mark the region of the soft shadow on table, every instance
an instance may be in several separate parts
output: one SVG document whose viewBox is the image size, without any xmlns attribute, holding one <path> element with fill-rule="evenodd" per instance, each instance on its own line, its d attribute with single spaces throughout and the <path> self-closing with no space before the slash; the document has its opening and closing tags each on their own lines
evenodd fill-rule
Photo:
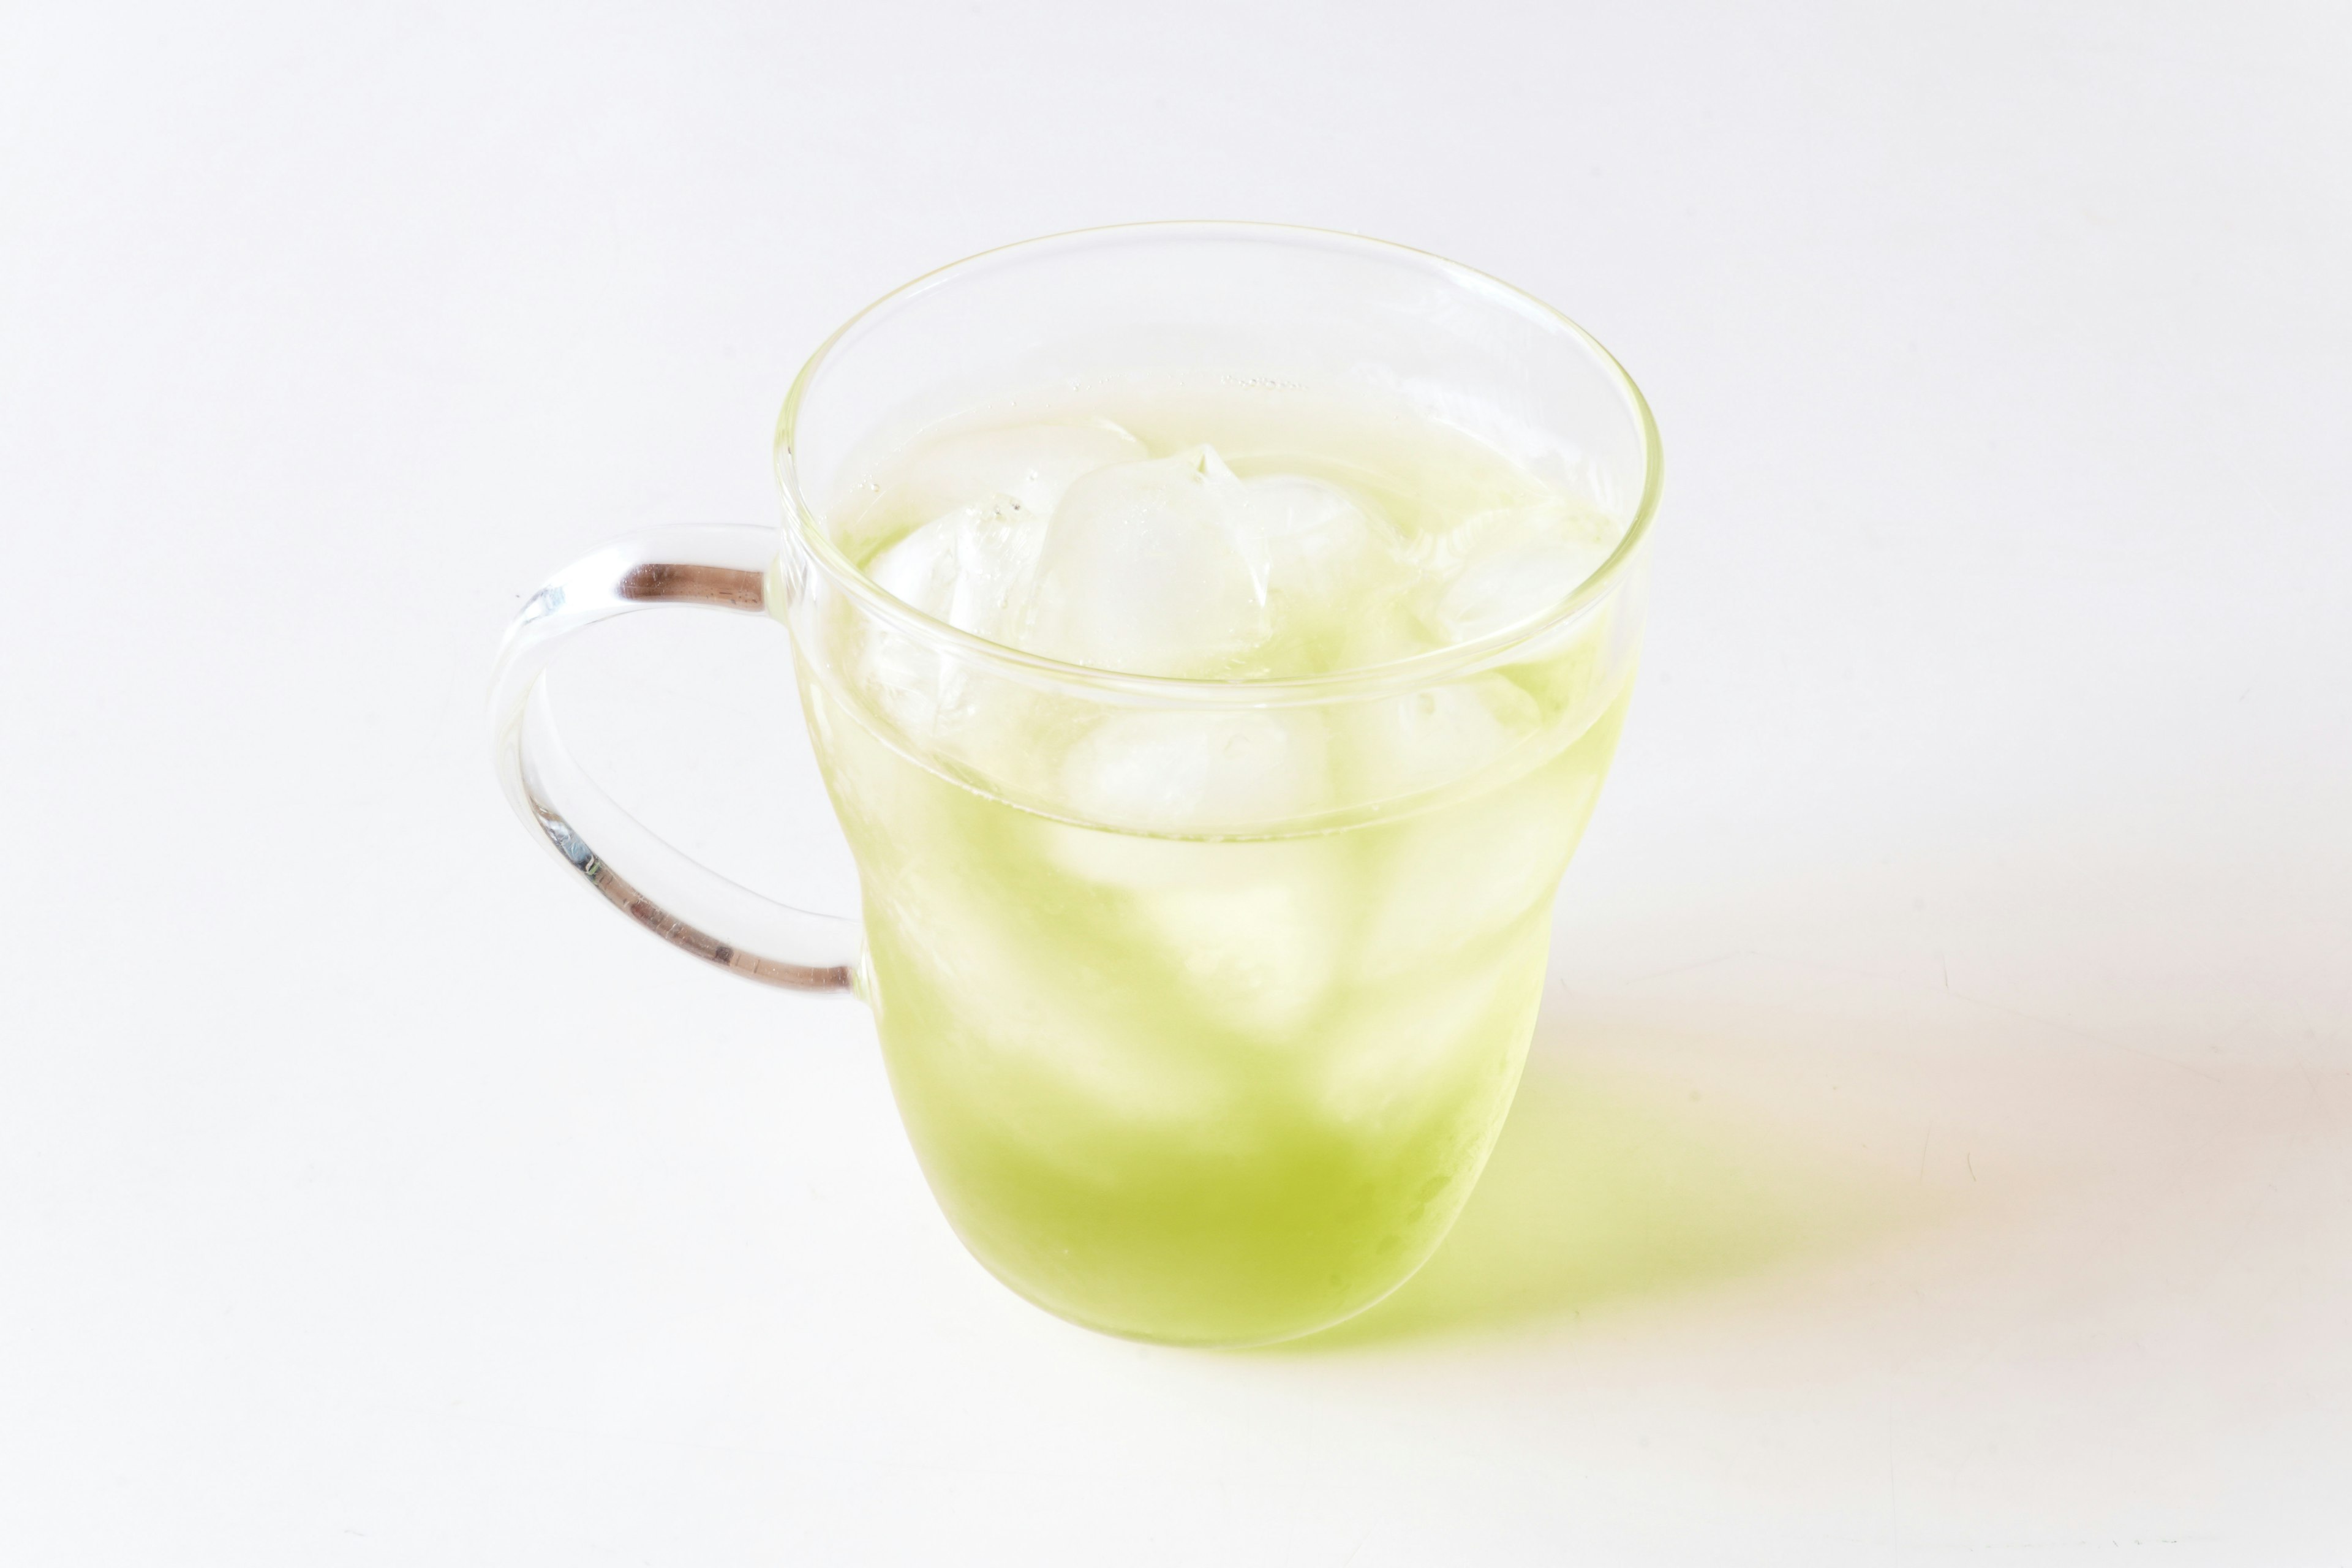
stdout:
<svg viewBox="0 0 2352 1568">
<path fill-rule="evenodd" d="M 1467 1336 L 1575 1321 L 1590 1309 L 1689 1293 L 1771 1268 L 1853 1251 L 1900 1223 L 1865 1173 L 1839 1172 L 1794 1133 L 1758 1125 L 1670 1080 L 1649 1081 L 1560 1059 L 1539 1042 L 1486 1173 L 1451 1235 L 1422 1271 L 1384 1302 L 1330 1331 L 1262 1353 L 1308 1354 L 1410 1341 Z"/>
</svg>

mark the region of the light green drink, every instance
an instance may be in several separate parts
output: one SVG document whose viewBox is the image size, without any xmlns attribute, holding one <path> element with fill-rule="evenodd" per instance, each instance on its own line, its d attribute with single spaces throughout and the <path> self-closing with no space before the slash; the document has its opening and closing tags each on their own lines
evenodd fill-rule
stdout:
<svg viewBox="0 0 2352 1568">
<path fill-rule="evenodd" d="M 1643 619 L 1644 538 L 1661 490 L 1658 434 L 1637 388 L 1591 336 L 1530 296 L 1450 261 L 1363 237 L 1256 225 L 1164 223 L 1058 236 L 982 254 L 910 282 L 855 315 L 807 360 L 783 402 L 774 449 L 783 528 L 663 528 L 612 543 L 558 573 L 517 615 L 492 684 L 493 763 L 519 819 L 602 899 L 671 946 L 753 982 L 868 1003 L 913 1149 L 955 1231 L 1013 1289 L 1077 1323 L 1144 1339 L 1198 1344 L 1265 1342 L 1331 1325 L 1402 1284 L 1438 1244 L 1471 1190 L 1512 1099 L 1543 986 L 1553 892 L 1591 812 L 1622 724 Z M 578 637 L 619 616 L 686 609 L 766 614 L 790 630 L 804 716 L 862 887 L 856 916 L 767 897 L 680 853 L 606 795 L 562 743 L 541 674 Z M 783 721 L 787 705 L 746 699 L 739 722 Z"/>
<path fill-rule="evenodd" d="M 1190 1343 L 1268 1341 L 1332 1322 L 1385 1295 L 1435 1247 L 1475 1183 L 1517 1083 L 1546 971 L 1553 891 L 1593 805 L 1618 733 L 1631 664 L 1605 615 L 1465 679 L 1340 704 L 1100 713 L 844 626 L 852 646 L 803 651 L 803 699 L 830 789 L 861 868 L 870 994 L 895 1090 L 931 1186 L 965 1244 L 1008 1285 L 1057 1313 L 1109 1331 Z M 838 531 L 874 579 L 975 635 L 1132 674 L 1283 682 L 1412 658 L 1556 605 L 1614 546 L 1614 525 L 1462 435 L 1360 405 L 1193 392 L 930 440 L 890 460 Z M 1118 594 L 1117 614 L 1090 619 L 1072 603 Z"/>
</svg>

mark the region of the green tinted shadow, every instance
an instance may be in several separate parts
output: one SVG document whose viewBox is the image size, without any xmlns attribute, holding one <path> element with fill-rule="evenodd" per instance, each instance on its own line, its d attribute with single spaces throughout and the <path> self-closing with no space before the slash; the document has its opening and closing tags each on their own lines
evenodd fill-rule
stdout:
<svg viewBox="0 0 2352 1568">
<path fill-rule="evenodd" d="M 1549 1060 L 1534 1055 L 1484 1176 L 1449 1237 L 1423 1269 L 1387 1300 L 1331 1331 L 1266 1351 L 1297 1354 L 1441 1337 L 1472 1336 L 1576 1320 L 1591 1309 L 1676 1297 L 1790 1265 L 1850 1251 L 1892 1228 L 1902 1214 L 1878 1171 L 1842 1168 L 1822 1151 L 1701 1100 L 1689 1089 Z"/>
</svg>

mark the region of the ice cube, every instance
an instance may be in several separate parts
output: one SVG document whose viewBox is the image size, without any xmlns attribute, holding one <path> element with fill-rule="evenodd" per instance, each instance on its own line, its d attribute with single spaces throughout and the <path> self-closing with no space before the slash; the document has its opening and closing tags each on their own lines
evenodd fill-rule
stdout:
<svg viewBox="0 0 2352 1568">
<path fill-rule="evenodd" d="M 917 528 L 878 553 L 866 566 L 867 576 L 885 591 L 925 614 L 979 637 L 1003 641 L 1014 607 L 1024 597 L 1045 527 L 1044 515 L 1000 494 L 960 508 Z M 929 735 L 949 728 L 963 711 L 971 670 L 961 656 L 941 651 L 895 627 L 877 622 L 867 626 L 864 676 L 876 701 L 912 735 Z"/>
<path fill-rule="evenodd" d="M 961 668 L 942 658 L 939 652 L 893 627 L 868 622 L 860 630 L 862 639 L 855 667 L 866 700 L 911 738 L 925 740 L 940 731 L 961 703 Z"/>
<path fill-rule="evenodd" d="M 1266 830 L 1313 812 L 1329 799 L 1329 766 L 1322 723 L 1316 714 L 1245 710 L 1232 711 L 1174 711 L 1120 714 L 1101 721 L 1069 749 L 1063 764 L 1064 794 L 1073 814 L 1091 823 L 1136 832 L 1225 834 Z"/>
<path fill-rule="evenodd" d="M 866 566 L 867 578 L 911 607 L 944 620 L 952 603 L 961 531 L 960 514 L 950 513 L 916 528 L 877 554 Z"/>
<path fill-rule="evenodd" d="M 1350 795 L 1367 800 L 1384 800 L 1419 794 L 1482 773 L 1536 734 L 1542 718 L 1538 704 L 1523 688 L 1498 675 L 1488 675 L 1362 703 L 1343 716 L 1358 786 Z"/>
<path fill-rule="evenodd" d="M 1056 867 L 1111 895 L 1109 918 L 1154 948 L 1192 1006 L 1227 1026 L 1274 1044 L 1291 1044 L 1330 992 L 1358 915 L 1352 858 L 1342 842 L 1324 834 L 1268 840 L 1208 841 L 1150 837 L 1041 822 L 1041 847 Z"/>
<path fill-rule="evenodd" d="M 1434 953 L 1467 950 L 1549 906 L 1597 798 L 1601 774 L 1594 768 L 1569 771 L 1548 765 L 1490 795 L 1439 806 L 1401 822 L 1375 873 L 1378 884 L 1367 900 L 1370 916 L 1361 956 L 1366 974 L 1397 973 Z"/>
<path fill-rule="evenodd" d="M 866 894 L 888 946 L 926 992 L 957 999 L 933 1016 L 948 1035 L 937 1055 L 936 1082 L 950 1086 L 961 1111 L 1021 1137 L 1032 1157 L 1052 1160 L 1071 1151 L 1070 1140 L 1108 1116 L 1142 1128 L 1205 1123 L 1226 1112 L 1231 1088 L 1201 1057 L 1167 1049 L 1122 1014 L 1132 1002 L 1099 973 L 1070 973 L 1066 949 L 1034 909 L 1006 910 L 1000 889 L 960 856 L 917 856 L 901 861 L 889 885 Z M 886 1009 L 896 1001 L 886 977 L 879 1000 Z"/>
<path fill-rule="evenodd" d="M 1241 673 L 1269 631 L 1263 576 L 1253 563 L 1236 522 L 1244 505 L 1244 486 L 1210 447 L 1202 447 L 1166 458 L 1100 468 L 1072 483 L 1055 511 L 1037 562 L 1035 587 L 1020 640 L 1032 651 L 1102 668 L 1145 675 L 1211 677 Z"/>
<path fill-rule="evenodd" d="M 1328 667 L 1335 669 L 1361 670 L 1410 658 L 1443 646 L 1412 607 L 1410 578 L 1390 587 L 1377 587 L 1349 603 L 1334 644 L 1336 657 Z"/>
<path fill-rule="evenodd" d="M 1045 514 L 1008 496 L 999 495 L 959 508 L 919 527 L 877 555 L 866 574 L 878 585 L 912 606 L 971 634 L 1002 642 L 1008 636 L 1013 611 L 1023 600 L 1045 533 Z"/>
<path fill-rule="evenodd" d="M 969 432 L 938 440 L 924 447 L 893 493 L 894 504 L 915 516 L 932 517 L 997 495 L 1010 497 L 1027 510 L 1048 515 L 1068 486 L 1082 475 L 1112 464 L 1138 461 L 1150 456 L 1141 441 L 1108 420 L 1070 424 L 1035 424 Z"/>
<path fill-rule="evenodd" d="M 1607 558 L 1616 544 L 1614 525 L 1603 517 L 1563 500 L 1480 512 L 1460 523 L 1444 542 L 1444 553 L 1458 563 L 1430 613 L 1433 627 L 1453 643 L 1468 641 L 1536 619 L 1564 602 Z"/>
<path fill-rule="evenodd" d="M 1255 877 L 1240 875 L 1145 894 L 1135 906 L 1159 942 L 1164 943 L 1193 1004 L 1211 1016 L 1268 1043 L 1290 1046 L 1329 994 L 1349 924 L 1339 883 L 1312 867 Z M 1290 846 L 1194 845 L 1195 853 L 1213 858 L 1229 849 L 1283 848 Z"/>
<path fill-rule="evenodd" d="M 1394 531 L 1374 518 L 1340 488 L 1303 475 L 1276 474 L 1249 478 L 1242 482 L 1236 524 L 1245 552 L 1255 557 L 1271 599 L 1297 600 L 1315 608 L 1338 608 L 1370 579 L 1400 567 L 1392 552 Z"/>
<path fill-rule="evenodd" d="M 1268 640 L 1261 648 L 1255 673 L 1283 676 L 1366 667 L 1428 647 L 1411 608 L 1413 569 L 1406 561 L 1403 542 L 1385 518 L 1337 486 L 1304 476 L 1275 473 L 1244 479 L 1236 524 L 1242 548 L 1262 582 L 1268 612 Z"/>
<path fill-rule="evenodd" d="M 1456 1097 L 1484 1082 L 1486 1092 L 1507 1097 L 1518 1047 L 1525 1039 L 1540 991 L 1528 980 L 1541 973 L 1546 944 L 1541 932 L 1529 929 L 1475 953 L 1456 955 L 1434 970 L 1372 977 L 1389 980 L 1353 993 L 1359 1000 L 1342 1018 L 1326 1026 L 1329 1044 L 1318 1061 L 1324 1113 L 1341 1125 L 1387 1122 L 1425 1115 L 1431 1106 L 1459 1102 Z M 1433 1199 L 1458 1204 L 1460 1193 L 1425 1194 Z"/>
</svg>

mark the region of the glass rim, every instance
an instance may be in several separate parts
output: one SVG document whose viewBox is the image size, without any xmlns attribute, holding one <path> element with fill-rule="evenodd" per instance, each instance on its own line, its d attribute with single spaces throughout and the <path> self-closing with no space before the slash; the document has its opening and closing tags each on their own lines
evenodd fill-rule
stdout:
<svg viewBox="0 0 2352 1568">
<path fill-rule="evenodd" d="M 1574 320 L 1528 292 L 1488 274 L 1418 248 L 1349 232 L 1273 223 L 1218 220 L 1165 220 L 1074 229 L 992 247 L 934 268 L 870 301 L 842 322 L 806 359 L 787 392 L 776 426 L 773 465 L 787 504 L 786 531 L 806 560 L 866 611 L 918 640 L 955 649 L 960 656 L 1019 673 L 1014 677 L 1188 704 L 1279 706 L 1322 701 L 1393 688 L 1413 689 L 1495 661 L 1497 655 L 1547 636 L 1609 597 L 1627 576 L 1657 509 L 1663 483 L 1663 448 L 1654 416 L 1637 384 L 1612 354 Z M 1375 665 L 1297 677 L 1218 679 L 1146 675 L 1104 669 L 1022 650 L 958 628 L 904 602 L 872 581 L 827 535 L 800 488 L 794 446 L 799 411 L 818 377 L 850 335 L 886 311 L 943 286 L 982 263 L 1124 237 L 1206 237 L 1216 234 L 1265 242 L 1310 243 L 1404 261 L 1567 331 L 1612 376 L 1640 432 L 1643 449 L 1643 484 L 1634 512 L 1612 553 L 1559 605 L 1538 617 L 1470 640 Z"/>
</svg>

